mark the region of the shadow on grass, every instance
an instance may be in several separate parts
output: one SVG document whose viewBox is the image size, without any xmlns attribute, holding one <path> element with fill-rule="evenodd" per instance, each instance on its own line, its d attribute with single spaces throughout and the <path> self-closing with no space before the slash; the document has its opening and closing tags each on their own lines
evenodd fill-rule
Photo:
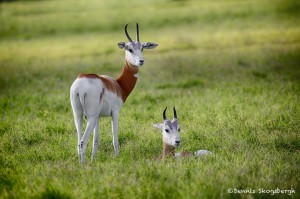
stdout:
<svg viewBox="0 0 300 199">
<path fill-rule="evenodd" d="M 49 187 L 47 187 L 45 191 L 33 198 L 38 199 L 71 199 L 72 197 L 65 193 L 60 191 L 57 189 L 51 186 Z"/>
<path fill-rule="evenodd" d="M 3 192 L 11 190 L 13 188 L 14 180 L 15 179 L 13 179 L 9 176 L 5 174 L 1 174 L 0 177 L 0 196 Z"/>
</svg>

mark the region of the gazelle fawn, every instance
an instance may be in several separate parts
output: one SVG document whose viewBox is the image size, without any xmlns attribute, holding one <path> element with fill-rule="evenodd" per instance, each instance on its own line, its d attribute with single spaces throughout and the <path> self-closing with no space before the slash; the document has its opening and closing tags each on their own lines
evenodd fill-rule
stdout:
<svg viewBox="0 0 300 199">
<path fill-rule="evenodd" d="M 99 121 L 100 117 L 112 117 L 112 129 L 114 150 L 117 157 L 119 153 L 118 132 L 118 125 L 119 111 L 134 87 L 138 78 L 138 73 L 139 69 L 144 63 L 143 52 L 142 54 L 143 49 L 150 49 L 154 48 L 158 45 L 151 42 L 141 43 L 139 40 L 139 28 L 137 23 L 136 28 L 136 41 L 133 41 L 130 37 L 127 31 L 127 24 L 125 27 L 125 33 L 129 41 L 128 43 L 122 42 L 117 43 L 120 49 L 125 49 L 125 65 L 121 74 L 116 80 L 106 75 L 86 74 L 80 74 L 73 83 L 70 90 L 70 98 L 76 127 L 78 135 L 78 147 L 79 161 L 84 164 L 85 160 L 85 154 L 88 140 L 93 130 L 94 130 L 92 156 L 92 160 L 94 159 L 99 143 Z M 84 132 L 82 135 L 83 121 L 83 114 L 87 118 L 87 124 Z"/>
<path fill-rule="evenodd" d="M 200 157 L 205 155 L 212 154 L 212 152 L 205 150 L 199 150 L 193 153 L 185 151 L 176 153 L 175 150 L 180 144 L 181 143 L 180 136 L 180 129 L 176 111 L 175 106 L 173 109 L 174 116 L 172 120 L 167 119 L 166 114 L 167 107 L 166 107 L 163 112 L 163 123 L 161 123 L 153 124 L 153 126 L 161 130 L 162 131 L 163 141 L 163 152 L 161 158 L 164 159 L 168 157 L 180 158 L 183 157 Z"/>
</svg>

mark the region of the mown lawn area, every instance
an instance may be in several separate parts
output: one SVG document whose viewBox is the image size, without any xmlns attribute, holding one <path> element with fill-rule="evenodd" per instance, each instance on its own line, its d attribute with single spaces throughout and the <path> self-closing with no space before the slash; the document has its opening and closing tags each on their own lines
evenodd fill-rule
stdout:
<svg viewBox="0 0 300 199">
<path fill-rule="evenodd" d="M 213 0 L 194 1 L 184 0 L 124 1 L 108 0 L 74 1 L 70 0 L 32 1 L 0 1 L 0 198 L 189 198 L 300 198 L 300 192 L 300 40 L 300 2 L 295 0 Z M 85 165 L 79 165 L 77 150 L 77 137 L 69 97 L 70 86 L 80 73 L 106 74 L 116 78 L 123 70 L 125 53 L 116 46 L 119 41 L 127 41 L 124 31 L 125 24 L 129 23 L 128 30 L 134 39 L 136 21 L 140 26 L 140 41 L 145 42 L 150 41 L 160 44 L 156 49 L 144 51 L 145 65 L 140 69 L 138 83 L 120 112 L 119 129 L 120 155 L 115 157 L 112 143 L 111 118 L 100 118 L 100 144 L 95 162 L 90 162 L 92 137 L 88 145 Z M 158 160 L 162 150 L 162 133 L 152 127 L 153 123 L 162 122 L 162 110 L 169 106 L 168 118 L 172 116 L 171 108 L 175 105 L 181 128 L 181 146 L 176 150 L 181 151 L 211 150 L 214 154 L 203 158 Z"/>
</svg>

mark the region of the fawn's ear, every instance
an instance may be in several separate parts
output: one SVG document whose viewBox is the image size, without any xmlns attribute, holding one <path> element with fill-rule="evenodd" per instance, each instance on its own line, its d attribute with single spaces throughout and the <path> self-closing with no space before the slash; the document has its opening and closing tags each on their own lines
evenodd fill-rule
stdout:
<svg viewBox="0 0 300 199">
<path fill-rule="evenodd" d="M 155 123 L 157 124 L 153 124 L 153 127 L 160 129 L 162 129 L 163 124 L 159 123 Z"/>
</svg>

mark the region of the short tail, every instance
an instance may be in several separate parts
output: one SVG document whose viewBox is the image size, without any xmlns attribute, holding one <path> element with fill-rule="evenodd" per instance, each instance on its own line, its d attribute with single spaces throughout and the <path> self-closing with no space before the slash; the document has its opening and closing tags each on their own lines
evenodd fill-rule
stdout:
<svg viewBox="0 0 300 199">
<path fill-rule="evenodd" d="M 73 111 L 74 114 L 78 115 L 78 114 L 82 115 L 84 113 L 85 107 L 84 108 L 85 100 L 85 95 L 87 94 L 83 93 L 83 94 L 75 92 L 72 89 L 70 93 L 71 95 L 71 97 L 70 98 Z"/>
<path fill-rule="evenodd" d="M 213 153 L 207 150 L 196 150 L 198 151 L 194 152 L 194 155 L 198 157 L 200 157 L 208 155 L 212 155 Z"/>
<path fill-rule="evenodd" d="M 78 93 L 79 99 L 81 105 L 83 110 L 85 110 L 84 104 L 85 102 L 85 97 L 86 93 L 82 94 Z"/>
</svg>

